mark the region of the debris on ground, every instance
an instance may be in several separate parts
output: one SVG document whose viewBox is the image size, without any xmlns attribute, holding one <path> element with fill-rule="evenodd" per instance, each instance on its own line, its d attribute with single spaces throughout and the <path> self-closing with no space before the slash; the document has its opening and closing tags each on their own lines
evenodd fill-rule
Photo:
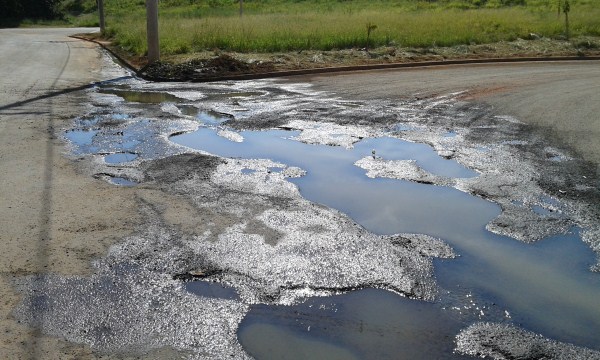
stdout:
<svg viewBox="0 0 600 360">
<path fill-rule="evenodd" d="M 271 62 L 248 62 L 239 60 L 227 54 L 223 54 L 207 59 L 195 59 L 181 63 L 175 64 L 167 62 L 156 62 L 146 66 L 140 70 L 140 74 L 148 78 L 155 80 L 184 81 L 190 81 L 202 79 L 232 75 L 252 74 L 269 72 L 275 70 Z"/>
</svg>

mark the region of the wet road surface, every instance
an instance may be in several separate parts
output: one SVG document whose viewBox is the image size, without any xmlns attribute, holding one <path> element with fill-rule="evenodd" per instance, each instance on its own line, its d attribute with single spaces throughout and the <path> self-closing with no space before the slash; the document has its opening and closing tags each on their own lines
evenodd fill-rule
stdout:
<svg viewBox="0 0 600 360">
<path fill-rule="evenodd" d="M 416 354 L 426 346 L 434 357 L 460 357 L 451 351 L 458 331 L 475 322 L 485 320 L 533 330 L 559 340 L 594 348 L 597 323 L 593 292 L 598 291 L 597 273 L 588 272 L 596 260 L 577 230 L 530 246 L 489 232 L 533 241 L 578 225 L 592 241 L 598 225 L 596 212 L 580 195 L 597 196 L 594 170 L 545 138 L 531 138 L 510 119 L 463 102 L 471 87 L 457 84 L 450 69 L 440 95 L 431 96 L 432 84 L 387 85 L 389 92 L 337 90 L 345 96 L 317 92 L 311 85 L 269 81 L 205 85 L 154 85 L 134 80 L 95 50 L 78 43 L 97 67 L 97 74 L 85 76 L 80 57 L 57 60 L 63 69 L 32 98 L 29 94 L 44 76 L 34 73 L 17 86 L 16 79 L 6 75 L 7 103 L 0 106 L 3 168 L 36 170 L 55 163 L 44 177 L 17 171 L 5 174 L 5 214 L 40 212 L 39 238 L 23 243 L 31 216 L 13 216 L 6 238 L 12 261 L 3 265 L 3 292 L 9 300 L 3 307 L 3 322 L 11 330 L 4 335 L 28 345 L 5 348 L 8 358 L 32 351 L 94 359 L 94 352 L 144 354 L 171 359 L 173 348 L 192 358 L 248 357 L 276 358 L 283 354 L 301 356 L 308 343 L 315 353 L 307 355 L 347 358 L 384 358 L 398 355 L 398 343 Z M 430 228 L 422 216 L 406 224 L 378 215 L 375 223 L 365 222 L 341 201 L 329 203 L 321 194 L 310 195 L 311 183 L 313 174 L 347 156 L 349 144 L 358 153 L 345 160 L 352 174 L 374 182 L 435 187 L 476 195 L 501 205 L 503 217 L 467 233 L 459 224 Z M 525 348 L 533 355 L 567 353 L 594 358 L 599 354 L 552 342 L 546 344 L 512 328 L 479 326 L 482 337 L 498 332 L 513 343 L 526 338 L 526 345 L 509 347 L 506 353 Z M 402 147 L 386 144 L 384 135 L 429 144 L 433 161 L 415 159 L 422 151 L 400 158 L 384 149 Z M 297 139 L 287 139 L 298 159 L 277 155 L 290 150 L 274 146 L 255 152 L 253 130 L 260 130 L 256 144 L 281 140 L 262 138 L 268 129 L 293 130 Z M 198 128 L 215 132 L 191 147 L 226 158 L 195 154 L 175 143 Z M 554 298 L 566 310 L 572 301 L 576 309 L 552 321 L 535 302 Z M 83 85 L 55 94 L 54 90 L 71 72 L 79 71 Z M 19 41 L 43 36 L 33 31 L 2 32 L 1 45 L 13 49 L 5 34 Z M 545 74 L 566 72 L 574 77 L 591 69 L 544 64 Z M 453 254 L 441 241 L 421 236 L 387 235 L 399 232 L 424 232 L 449 242 L 461 258 L 452 260 Z M 38 166 L 31 162 L 34 140 L 50 143 Z M 478 347 L 477 337 L 466 331 L 459 340 L 465 354 Z M 185 277 L 234 289 L 234 293 L 182 282 Z M 117 244 L 110 249 L 86 250 L 93 236 L 106 238 L 104 245 Z M 64 44 L 63 30 L 48 34 L 44 44 Z M 518 255 L 492 262 L 481 256 L 489 252 Z M 335 154 L 322 165 L 305 163 L 321 153 Z M 49 126 L 49 131 L 22 131 L 22 124 Z M 493 163 L 499 159 L 511 169 L 509 176 L 493 175 L 503 167 Z M 42 196 L 24 188 L 38 188 L 37 179 L 47 179 Z M 493 137 L 482 139 L 477 129 L 496 129 Z M 42 336 L 15 322 L 15 318 L 51 336 Z M 83 219 L 71 214 L 82 211 L 80 201 L 90 201 Z M 519 227 L 514 213 L 537 225 Z M 58 156 L 63 140 L 68 142 L 68 159 Z M 539 72 L 528 65 L 513 65 L 517 72 Z M 544 176 L 552 168 L 569 170 L 566 175 Z M 86 81 L 113 80 L 85 90 Z M 406 76 L 406 71 L 386 72 L 388 79 Z M 513 296 L 534 283 L 530 296 Z M 439 169 L 434 161 L 463 164 Z M 226 120 L 215 120 L 197 114 L 222 114 Z M 333 207 L 343 213 L 305 201 L 302 197 Z M 277 335 L 280 348 L 264 341 Z M 76 106 L 82 99 L 90 99 L 87 109 Z M 83 345 L 64 347 L 59 339 Z M 464 77 L 475 87 L 476 74 Z M 413 94 L 430 91 L 423 101 Z M 25 245 L 26 254 L 10 248 Z M 239 144 L 250 148 L 230 153 Z M 25 299 L 20 304 L 14 286 Z M 395 101 L 400 90 L 406 99 Z M 322 80 L 316 80 L 317 89 L 323 89 Z M 422 228 L 405 226 L 422 222 Z M 569 181 L 573 189 L 560 187 Z M 371 162 L 371 148 L 377 150 Z"/>
</svg>

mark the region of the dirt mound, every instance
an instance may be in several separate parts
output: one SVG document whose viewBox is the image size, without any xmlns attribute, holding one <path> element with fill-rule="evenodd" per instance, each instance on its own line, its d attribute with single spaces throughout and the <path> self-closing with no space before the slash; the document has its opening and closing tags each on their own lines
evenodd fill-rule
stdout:
<svg viewBox="0 0 600 360">
<path fill-rule="evenodd" d="M 271 62 L 245 62 L 237 59 L 225 54 L 209 59 L 196 59 L 186 62 L 178 64 L 174 64 L 160 61 L 146 66 L 140 70 L 140 74 L 145 77 L 152 80 L 181 81 L 205 80 L 218 77 L 225 77 L 230 75 L 258 74 L 275 70 Z"/>
</svg>

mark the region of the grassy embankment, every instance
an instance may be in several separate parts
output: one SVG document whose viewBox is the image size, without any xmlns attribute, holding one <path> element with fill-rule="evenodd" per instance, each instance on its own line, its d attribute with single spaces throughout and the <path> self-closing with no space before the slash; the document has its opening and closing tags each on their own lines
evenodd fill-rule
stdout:
<svg viewBox="0 0 600 360">
<path fill-rule="evenodd" d="M 526 6 L 501 6 L 501 0 L 455 0 L 451 1 L 379 0 L 342 1 L 338 0 L 245 0 L 244 17 L 239 17 L 239 5 L 232 0 L 226 1 L 162 0 L 160 11 L 161 51 L 164 55 L 183 54 L 215 49 L 238 52 L 279 52 L 305 50 L 325 50 L 367 47 L 367 24 L 371 23 L 377 26 L 370 36 L 370 46 L 428 47 L 491 43 L 529 37 L 531 33 L 550 38 L 559 38 L 564 35 L 564 14 L 559 19 L 556 5 L 558 0 L 526 0 Z M 123 48 L 138 55 L 145 54 L 145 9 L 142 0 L 105 0 L 107 17 L 107 35 Z M 571 0 L 570 33 L 575 37 L 583 35 L 600 36 L 600 4 L 595 0 Z M 92 13 L 74 20 L 83 26 L 96 20 Z M 481 8 L 473 3 L 486 3 Z"/>
</svg>

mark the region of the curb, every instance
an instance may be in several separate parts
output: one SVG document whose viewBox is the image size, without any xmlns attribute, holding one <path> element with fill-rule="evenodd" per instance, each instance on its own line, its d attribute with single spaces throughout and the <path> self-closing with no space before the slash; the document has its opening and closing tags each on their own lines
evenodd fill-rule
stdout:
<svg viewBox="0 0 600 360">
<path fill-rule="evenodd" d="M 201 83 L 234 80 L 251 80 L 286 77 L 312 75 L 377 70 L 411 68 L 432 67 L 454 65 L 486 64 L 497 63 L 545 62 L 578 61 L 595 61 L 600 60 L 600 56 L 568 56 L 546 57 L 524 57 L 502 58 L 465 59 L 432 61 L 397 63 L 375 64 L 319 68 L 296 70 L 288 70 L 262 73 L 244 74 L 237 74 L 209 77 L 198 79 L 188 79 L 164 78 L 149 76 L 143 73 L 142 69 L 138 69 L 124 58 L 116 53 L 102 42 L 73 35 L 72 38 L 92 42 L 100 46 L 114 57 L 125 66 L 129 69 L 135 72 L 137 76 L 145 80 L 157 82 L 186 82 Z"/>
<path fill-rule="evenodd" d="M 93 39 L 89 39 L 81 36 L 75 35 L 71 35 L 70 38 L 72 38 L 93 43 L 97 44 L 99 46 L 109 53 L 113 57 L 124 66 L 135 73 L 137 76 L 141 77 L 139 73 L 139 69 L 137 68 L 126 59 L 115 52 L 103 43 L 97 40 Z"/>
<path fill-rule="evenodd" d="M 533 57 L 511 58 L 497 58 L 475 59 L 432 61 L 421 62 L 397 63 L 346 66 L 282 71 L 263 73 L 231 75 L 212 77 L 208 77 L 200 79 L 178 79 L 158 78 L 138 73 L 138 76 L 144 79 L 157 82 L 198 82 L 196 83 L 223 81 L 228 80 L 250 80 L 285 77 L 326 74 L 391 69 L 414 68 L 456 65 L 503 63 L 538 62 L 582 61 L 595 61 L 600 60 L 600 56 L 580 57 L 569 57 L 547 57 L 539 58 Z"/>
</svg>

